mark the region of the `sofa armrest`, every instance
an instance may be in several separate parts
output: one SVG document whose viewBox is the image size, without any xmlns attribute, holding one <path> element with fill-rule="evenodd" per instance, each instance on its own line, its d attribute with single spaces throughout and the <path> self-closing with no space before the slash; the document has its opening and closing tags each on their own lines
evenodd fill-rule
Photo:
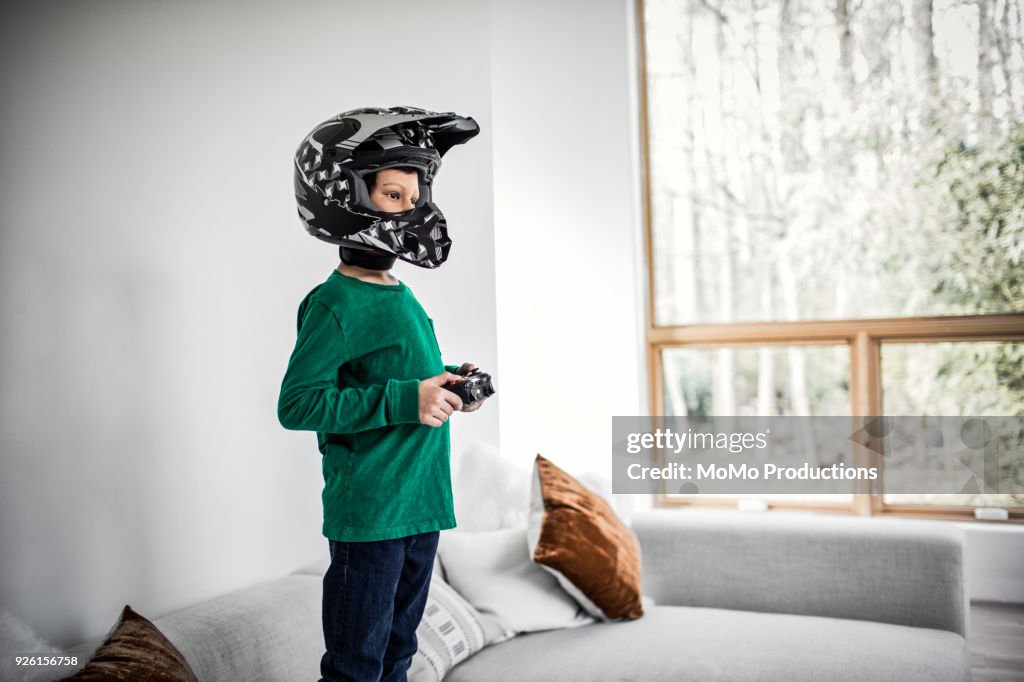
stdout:
<svg viewBox="0 0 1024 682">
<path fill-rule="evenodd" d="M 945 630 L 967 637 L 962 561 L 963 530 L 933 521 L 848 517 L 820 514 L 773 512 L 769 514 L 748 514 L 727 510 L 655 509 L 635 514 L 631 525 L 642 547 L 642 589 L 660 604 L 692 606 L 857 619 Z"/>
</svg>

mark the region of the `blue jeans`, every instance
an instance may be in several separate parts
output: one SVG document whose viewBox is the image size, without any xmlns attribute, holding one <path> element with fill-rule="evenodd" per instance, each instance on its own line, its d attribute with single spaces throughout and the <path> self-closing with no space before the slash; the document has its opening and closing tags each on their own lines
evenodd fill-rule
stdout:
<svg viewBox="0 0 1024 682">
<path fill-rule="evenodd" d="M 321 661 L 321 682 L 404 682 L 413 657 L 418 648 L 416 632 L 425 608 L 439 536 L 439 530 L 395 539 L 364 542 L 341 542 L 328 539 L 331 561 L 323 580 L 323 627 L 326 651 Z"/>
</svg>

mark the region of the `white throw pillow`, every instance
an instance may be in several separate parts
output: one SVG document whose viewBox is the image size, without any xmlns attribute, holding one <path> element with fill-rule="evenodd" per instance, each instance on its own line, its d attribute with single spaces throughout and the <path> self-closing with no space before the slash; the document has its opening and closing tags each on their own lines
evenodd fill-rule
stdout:
<svg viewBox="0 0 1024 682">
<path fill-rule="evenodd" d="M 407 674 L 408 682 L 440 682 L 451 668 L 489 645 L 502 642 L 514 636 L 514 632 L 503 624 L 496 616 L 479 612 L 442 579 L 436 568 L 432 577 L 423 617 L 416 631 L 419 646 Z"/>
<path fill-rule="evenodd" d="M 514 464 L 501 456 L 495 447 L 479 441 L 452 456 L 452 483 L 457 529 L 461 531 L 481 531 L 525 525 L 529 499 L 530 470 Z"/>
<path fill-rule="evenodd" d="M 532 561 L 527 541 L 526 525 L 490 531 L 472 532 L 446 530 L 441 532 L 438 550 L 447 580 L 456 591 L 480 611 L 494 615 L 516 633 L 575 627 L 596 622 L 558 583 L 554 576 Z"/>
</svg>

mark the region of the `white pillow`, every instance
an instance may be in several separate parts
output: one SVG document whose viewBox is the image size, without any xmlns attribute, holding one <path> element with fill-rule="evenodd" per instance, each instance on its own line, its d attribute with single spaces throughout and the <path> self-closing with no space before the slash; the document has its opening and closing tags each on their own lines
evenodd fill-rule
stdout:
<svg viewBox="0 0 1024 682">
<path fill-rule="evenodd" d="M 493 615 L 479 612 L 442 579 L 435 567 L 422 620 L 416 630 L 418 648 L 407 674 L 408 682 L 440 682 L 451 668 L 491 644 L 502 642 L 514 636 L 514 632 Z"/>
<path fill-rule="evenodd" d="M 532 561 L 527 541 L 526 525 L 491 531 L 471 532 L 447 530 L 441 531 L 438 550 L 447 580 L 456 591 L 480 611 L 493 614 L 516 633 L 575 627 L 596 622 L 559 585 L 554 576 Z"/>
<path fill-rule="evenodd" d="M 500 455 L 494 446 L 479 441 L 452 457 L 452 483 L 457 529 L 461 531 L 481 531 L 512 527 L 525 524 L 529 500 L 530 470 L 514 464 Z"/>
</svg>

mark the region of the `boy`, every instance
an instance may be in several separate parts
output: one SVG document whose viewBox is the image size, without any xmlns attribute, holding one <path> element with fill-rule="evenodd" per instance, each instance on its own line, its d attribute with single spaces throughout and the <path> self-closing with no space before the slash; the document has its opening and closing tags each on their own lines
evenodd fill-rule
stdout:
<svg viewBox="0 0 1024 682">
<path fill-rule="evenodd" d="M 431 321 L 408 287 L 389 273 L 396 256 L 422 267 L 437 267 L 447 256 L 448 241 L 443 216 L 429 200 L 430 184 L 448 142 L 476 128 L 473 120 L 404 108 L 349 111 L 317 127 L 296 154 L 296 191 L 300 214 L 310 233 L 327 233 L 341 248 L 342 263 L 300 303 L 297 340 L 282 383 L 278 406 L 279 421 L 285 428 L 316 431 L 323 464 L 324 535 L 328 539 L 331 563 L 324 577 L 323 624 L 326 652 L 321 661 L 321 680 L 404 680 L 418 644 L 415 632 L 424 611 L 440 530 L 455 527 L 450 474 L 448 421 L 455 410 L 472 412 L 483 402 L 468 407 L 443 385 L 476 368 L 471 362 L 458 367 L 443 364 Z M 324 214 L 320 207 L 333 208 L 344 210 Z"/>
</svg>

